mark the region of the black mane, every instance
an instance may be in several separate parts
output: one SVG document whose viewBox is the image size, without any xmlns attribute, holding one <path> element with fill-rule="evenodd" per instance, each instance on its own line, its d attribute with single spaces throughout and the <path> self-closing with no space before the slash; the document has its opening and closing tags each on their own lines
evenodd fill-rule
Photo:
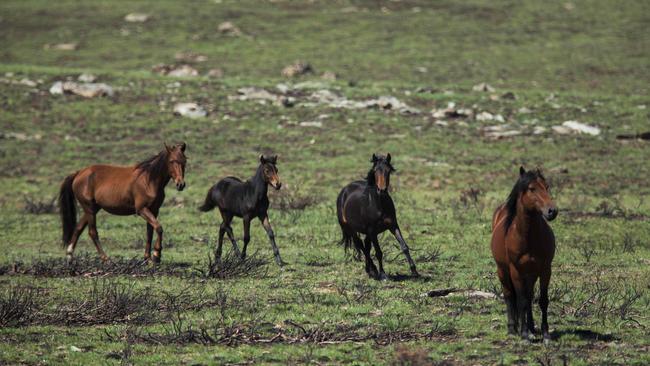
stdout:
<svg viewBox="0 0 650 366">
<path fill-rule="evenodd" d="M 135 168 L 140 170 L 140 174 L 147 173 L 151 177 L 157 177 L 162 175 L 167 168 L 167 157 L 168 153 L 166 149 L 155 155 L 154 155 L 137 164 Z"/>
<path fill-rule="evenodd" d="M 546 180 L 542 174 L 539 170 L 531 170 L 520 175 L 519 179 L 518 179 L 508 197 L 505 205 L 507 209 L 507 214 L 505 224 L 505 231 L 507 232 L 515 218 L 517 211 L 517 204 L 519 197 L 520 193 L 525 192 L 528 188 L 529 184 L 539 178 Z"/>
</svg>

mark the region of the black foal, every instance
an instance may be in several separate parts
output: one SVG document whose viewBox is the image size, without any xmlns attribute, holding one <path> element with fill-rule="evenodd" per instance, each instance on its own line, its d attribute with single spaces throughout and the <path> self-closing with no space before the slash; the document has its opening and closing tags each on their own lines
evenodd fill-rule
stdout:
<svg viewBox="0 0 650 366">
<path fill-rule="evenodd" d="M 409 253 L 409 249 L 401 234 L 396 217 L 396 213 L 393 201 L 388 192 L 390 173 L 395 170 L 390 163 L 392 155 L 380 156 L 373 154 L 371 161 L 373 164 L 372 169 L 368 172 L 366 180 L 355 181 L 343 188 L 337 199 L 337 215 L 343 236 L 342 242 L 345 246 L 346 250 L 354 244 L 357 259 L 362 252 L 365 257 L 366 271 L 370 277 L 381 280 L 387 280 L 383 267 L 383 255 L 376 236 L 389 229 L 400 244 L 401 248 L 409 263 L 411 272 L 414 276 L 418 276 L 416 267 Z M 370 255 L 371 245 L 375 247 L 375 252 L 379 265 L 379 272 L 373 262 Z M 365 244 L 360 240 L 359 233 L 365 234 Z"/>
<path fill-rule="evenodd" d="M 247 246 L 250 240 L 250 223 L 255 217 L 259 218 L 267 233 L 271 243 L 276 261 L 279 266 L 284 265 L 276 244 L 273 230 L 268 217 L 267 211 L 269 207 L 267 184 L 279 191 L 281 184 L 276 166 L 277 156 L 266 158 L 261 154 L 260 163 L 254 176 L 245 182 L 235 177 L 226 177 L 209 189 L 204 203 L 199 209 L 204 212 L 210 211 L 215 207 L 219 208 L 223 220 L 220 226 L 218 243 L 215 254 L 217 262 L 221 258 L 224 233 L 228 235 L 236 255 L 241 255 L 241 259 L 245 258 Z M 230 224 L 234 216 L 243 218 L 244 236 L 244 244 L 243 249 L 240 253 L 231 228 Z"/>
</svg>

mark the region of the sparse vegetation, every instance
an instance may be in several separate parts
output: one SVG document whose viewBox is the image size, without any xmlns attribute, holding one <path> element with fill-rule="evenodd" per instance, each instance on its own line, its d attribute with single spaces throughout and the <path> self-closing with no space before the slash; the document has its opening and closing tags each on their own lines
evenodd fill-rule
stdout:
<svg viewBox="0 0 650 366">
<path fill-rule="evenodd" d="M 266 1 L 118 2 L 10 0 L 0 2 L 0 278 L 0 364 L 387 364 L 410 365 L 518 364 L 569 365 L 600 364 L 649 365 L 650 290 L 650 221 L 648 142 L 640 139 L 616 140 L 617 134 L 638 134 L 648 130 L 650 70 L 647 2 L 526 1 Z M 552 225 L 558 242 L 550 291 L 551 345 L 527 344 L 506 335 L 504 306 L 499 298 L 474 297 L 463 291 L 434 297 L 426 296 L 433 289 L 474 289 L 501 295 L 489 246 L 492 213 L 510 191 L 520 165 L 542 168 L 561 212 Z M 73 263 L 65 260 L 56 205 L 52 202 L 64 177 L 82 167 L 95 163 L 132 164 L 181 139 L 188 143 L 185 191 L 169 190 L 160 214 L 164 229 L 164 257 L 159 267 L 142 262 L 147 227 L 141 217 L 98 214 L 99 236 L 112 261 L 102 264 L 87 233 L 81 237 Z M 422 278 L 413 279 L 396 242 L 389 233 L 380 238 L 390 282 L 369 281 L 360 264 L 344 254 L 336 221 L 335 197 L 345 183 L 365 176 L 372 152 L 391 153 L 396 171 L 390 179 L 401 228 Z M 273 255 L 265 232 L 256 220 L 251 226 L 250 256 L 243 261 L 232 255 L 227 238 L 221 263 L 212 260 L 220 219 L 218 213 L 199 215 L 197 210 L 208 188 L 225 175 L 244 176 L 255 169 L 260 154 L 279 154 L 283 190 L 270 192 L 270 218 L 286 267 L 269 264 Z M 113 95 L 50 94 L 56 81 L 77 81 L 81 77 L 111 86 Z M 600 129 L 599 136 L 557 133 L 552 129 L 571 119 Z M 193 119 L 173 114 L 175 103 L 195 102 L 208 116 Z M 282 69 L 300 59 L 312 72 L 283 77 Z M 236 239 L 242 244 L 241 219 L 232 224 Z"/>
</svg>

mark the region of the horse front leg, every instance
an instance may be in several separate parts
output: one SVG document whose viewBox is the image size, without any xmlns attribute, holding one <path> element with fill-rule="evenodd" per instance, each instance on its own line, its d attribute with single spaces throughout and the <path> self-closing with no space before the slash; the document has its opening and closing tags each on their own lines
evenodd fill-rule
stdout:
<svg viewBox="0 0 650 366">
<path fill-rule="evenodd" d="M 372 246 L 371 235 L 367 234 L 364 240 L 363 250 L 366 262 L 366 271 L 370 277 L 378 280 L 381 279 L 378 271 L 371 258 L 370 251 Z"/>
<path fill-rule="evenodd" d="M 540 295 L 539 304 L 542 314 L 542 318 L 541 329 L 543 336 L 544 343 L 546 344 L 550 343 L 551 337 L 549 332 L 549 328 L 547 318 L 548 304 L 549 306 L 548 290 L 551 274 L 551 270 L 550 265 L 547 270 L 543 271 L 540 277 Z"/>
<path fill-rule="evenodd" d="M 268 215 L 264 214 L 259 217 L 260 220 L 266 232 L 272 247 L 276 263 L 281 267 L 285 264 L 281 258 L 280 253 L 275 241 L 275 237 L 274 232 L 269 220 Z"/>
<path fill-rule="evenodd" d="M 153 237 L 153 226 L 147 222 L 146 227 L 146 239 L 144 253 L 144 258 L 145 262 L 149 262 L 151 255 L 151 248 Z"/>
<path fill-rule="evenodd" d="M 530 292 L 528 288 L 529 281 L 521 275 L 515 267 L 511 265 L 509 270 L 515 291 L 516 297 L 517 313 L 517 317 L 520 334 L 522 339 L 529 340 L 532 335 L 529 333 L 528 314 L 528 310 L 532 302 L 529 296 Z"/>
<path fill-rule="evenodd" d="M 156 217 L 149 208 L 145 207 L 139 210 L 138 215 L 142 217 L 146 220 L 148 224 L 152 226 L 153 230 L 157 233 L 157 239 L 154 245 L 153 258 L 152 258 L 154 263 L 160 263 L 161 260 L 162 250 L 163 229 Z"/>
<path fill-rule="evenodd" d="M 401 233 L 399 226 L 396 225 L 391 231 L 391 232 L 395 237 L 399 243 L 402 251 L 407 259 L 410 269 L 412 275 L 418 277 L 420 276 L 416 269 L 416 266 L 410 255 L 410 251 Z"/>
<path fill-rule="evenodd" d="M 250 226 L 251 218 L 244 215 L 243 220 L 243 224 L 244 238 L 243 236 L 244 244 L 241 253 L 241 259 L 245 259 L 246 255 L 247 247 L 250 241 Z"/>
</svg>

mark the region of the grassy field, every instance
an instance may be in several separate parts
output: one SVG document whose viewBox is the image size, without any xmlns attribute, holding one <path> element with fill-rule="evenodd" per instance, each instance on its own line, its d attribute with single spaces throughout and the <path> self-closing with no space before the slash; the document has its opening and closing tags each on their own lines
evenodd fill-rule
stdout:
<svg viewBox="0 0 650 366">
<path fill-rule="evenodd" d="M 617 135 L 649 131 L 650 39 L 650 3 L 642 1 L 519 1 L 191 1 L 187 2 L 50 1 L 1 1 L 0 6 L 0 214 L 0 364 L 542 364 L 650 364 L 650 189 L 649 142 L 616 139 Z M 424 295 L 435 288 L 499 292 L 489 247 L 491 213 L 513 187 L 520 165 L 543 168 L 561 213 L 552 224 L 558 243 L 552 278 L 549 320 L 554 340 L 549 346 L 506 336 L 505 306 L 500 299 L 473 297 L 462 291 L 444 298 Z M 170 187 L 159 217 L 165 229 L 163 264 L 156 268 L 135 264 L 144 248 L 145 222 L 139 217 L 98 216 L 98 233 L 113 264 L 99 264 L 91 241 L 84 233 L 77 249 L 78 261 L 71 267 L 65 266 L 58 211 L 52 204 L 64 176 L 93 163 L 133 164 L 163 149 L 163 141 L 188 143 L 187 189 L 178 193 Z M 422 278 L 408 278 L 408 265 L 391 235 L 380 237 L 391 282 L 368 280 L 362 265 L 343 253 L 335 210 L 336 195 L 345 184 L 366 174 L 372 152 L 390 152 L 397 171 L 390 182 L 401 226 Z M 270 245 L 259 222 L 252 224 L 251 261 L 211 271 L 209 264 L 220 222 L 214 212 L 203 214 L 197 210 L 210 186 L 223 176 L 251 177 L 261 153 L 278 154 L 283 190 L 271 193 L 271 217 L 281 254 L 290 265 L 281 270 L 273 263 Z M 75 80 L 82 73 L 90 73 L 116 90 L 114 96 L 92 98 L 48 93 L 55 81 Z M 404 114 L 394 108 L 336 108 L 322 99 L 323 89 L 351 102 L 391 96 L 419 111 Z M 175 79 L 152 72 L 153 65 L 183 63 L 174 58 L 178 51 L 206 55 L 206 62 L 189 62 L 201 76 Z M 600 128 L 600 135 L 558 134 L 551 128 L 571 119 Z M 174 116 L 172 108 L 176 102 L 196 102 L 207 108 L 208 117 L 196 119 Z M 279 98 L 291 99 L 293 106 L 241 97 L 245 87 L 263 88 Z M 282 77 L 281 69 L 297 60 L 309 61 L 315 72 L 294 78 Z M 434 117 L 432 111 L 449 107 L 472 110 L 470 117 Z M 497 139 L 489 136 L 495 124 L 519 135 Z M 144 23 L 125 22 L 126 13 L 145 12 L 151 17 Z M 231 21 L 241 32 L 220 33 L 219 23 Z M 495 90 L 478 92 L 471 87 L 484 81 Z M 242 241 L 241 220 L 234 220 L 235 237 Z M 56 50 L 59 43 L 76 43 L 76 50 Z M 224 73 L 219 79 L 204 75 L 217 67 Z M 482 111 L 503 117 L 503 122 L 479 116 Z M 325 71 L 338 74 L 336 81 L 320 77 Z"/>
</svg>

